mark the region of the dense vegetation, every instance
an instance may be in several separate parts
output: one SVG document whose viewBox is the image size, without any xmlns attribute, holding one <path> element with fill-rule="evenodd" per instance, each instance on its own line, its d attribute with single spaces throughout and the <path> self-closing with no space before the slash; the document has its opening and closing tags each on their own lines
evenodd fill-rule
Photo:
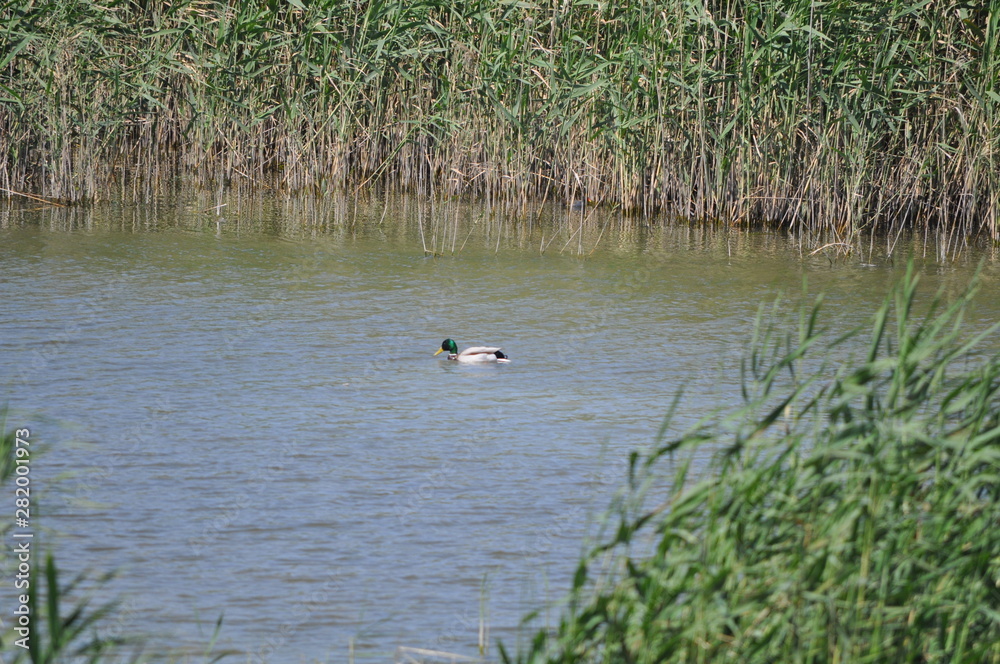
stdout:
<svg viewBox="0 0 1000 664">
<path fill-rule="evenodd" d="M 846 337 L 823 341 L 817 308 L 806 309 L 795 332 L 772 325 L 755 343 L 745 363 L 745 407 L 726 417 L 712 416 L 686 434 L 663 440 L 647 457 L 632 457 L 632 491 L 621 500 L 611 535 L 579 566 L 571 606 L 555 633 L 542 632 L 517 659 L 522 662 L 689 663 L 854 662 L 1000 662 L 1000 358 L 996 344 L 997 326 L 976 335 L 962 328 L 970 294 L 923 317 L 914 313 L 916 278 L 900 284 L 874 318 L 867 354 L 839 366 L 829 360 Z M 715 465 L 703 480 L 691 477 L 683 453 L 707 446 L 717 449 Z M 662 492 L 664 467 L 668 463 L 678 472 L 670 490 Z"/>
<path fill-rule="evenodd" d="M 997 237 L 1000 130 L 1000 2 L 829 0 L 508 1 L 504 0 L 253 0 L 223 3 L 216 0 L 7 0 L 0 7 L 0 188 L 61 199 L 143 198 L 180 176 L 204 186 L 236 184 L 281 190 L 355 190 L 374 186 L 519 203 L 592 199 L 636 213 L 662 213 L 832 231 L 840 240 L 867 226 L 894 233 L 902 227 Z"/>
</svg>

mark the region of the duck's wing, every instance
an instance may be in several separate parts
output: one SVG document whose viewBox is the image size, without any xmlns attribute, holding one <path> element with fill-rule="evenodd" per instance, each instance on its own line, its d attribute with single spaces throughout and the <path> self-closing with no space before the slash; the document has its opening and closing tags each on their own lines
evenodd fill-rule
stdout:
<svg viewBox="0 0 1000 664">
<path fill-rule="evenodd" d="M 471 347 L 462 351 L 458 356 L 465 357 L 470 357 L 478 355 L 490 355 L 494 354 L 498 351 L 503 350 L 499 347 Z"/>
</svg>

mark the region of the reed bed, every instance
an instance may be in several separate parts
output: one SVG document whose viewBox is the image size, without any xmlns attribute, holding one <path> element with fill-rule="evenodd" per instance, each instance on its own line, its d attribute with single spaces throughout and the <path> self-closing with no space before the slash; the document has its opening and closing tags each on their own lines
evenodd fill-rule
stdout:
<svg viewBox="0 0 1000 664">
<path fill-rule="evenodd" d="M 1000 49 L 1000 3 L 834 0 L 684 0 L 507 2 L 500 0 L 250 0 L 246 2 L 115 0 L 11 0 L 0 6 L 0 189 L 66 201 L 88 201 L 116 196 L 145 201 L 180 179 L 208 188 L 237 184 L 275 191 L 324 192 L 375 189 L 470 197 L 520 208 L 542 201 L 596 201 L 642 217 L 658 214 L 827 232 L 835 242 L 853 242 L 866 229 L 892 234 L 904 228 L 997 240 Z"/>
<path fill-rule="evenodd" d="M 712 415 L 683 435 L 662 438 L 649 454 L 632 456 L 629 489 L 618 503 L 605 541 L 586 556 L 576 573 L 571 603 L 557 630 L 540 632 L 516 657 L 503 651 L 504 662 L 706 663 L 731 662 L 945 662 L 979 664 L 1000 661 L 1000 357 L 996 344 L 996 327 L 974 333 L 962 327 L 972 290 L 947 305 L 938 300 L 927 315 L 917 314 L 916 281 L 911 272 L 874 316 L 868 344 L 860 344 L 858 360 L 837 364 L 845 340 L 820 331 L 819 306 L 805 308 L 797 324 L 763 326 L 743 363 L 745 407 L 727 415 Z M 685 453 L 709 445 L 716 449 L 714 465 L 695 479 Z"/>
</svg>

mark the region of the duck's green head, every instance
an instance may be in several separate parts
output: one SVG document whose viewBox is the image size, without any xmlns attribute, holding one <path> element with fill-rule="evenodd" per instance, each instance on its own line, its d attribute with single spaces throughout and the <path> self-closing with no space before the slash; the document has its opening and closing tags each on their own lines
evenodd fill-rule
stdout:
<svg viewBox="0 0 1000 664">
<path fill-rule="evenodd" d="M 458 350 L 456 342 L 449 338 L 443 341 L 440 348 L 435 352 L 435 356 L 443 352 L 447 352 L 451 354 L 457 354 Z"/>
</svg>

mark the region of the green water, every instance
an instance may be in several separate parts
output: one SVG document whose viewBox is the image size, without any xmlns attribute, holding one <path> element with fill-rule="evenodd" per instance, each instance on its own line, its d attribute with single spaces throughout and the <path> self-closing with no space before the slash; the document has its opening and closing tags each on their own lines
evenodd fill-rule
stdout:
<svg viewBox="0 0 1000 664">
<path fill-rule="evenodd" d="M 22 206 L 0 208 L 0 297 L 4 303 L 0 359 L 13 425 L 28 425 L 49 449 L 32 468 L 44 496 L 39 523 L 57 532 L 57 553 L 68 569 L 120 570 L 105 592 L 124 598 L 121 629 L 149 636 L 154 648 L 200 649 L 220 613 L 226 617 L 218 647 L 239 650 L 241 661 L 345 661 L 348 652 L 386 662 L 400 645 L 476 655 L 482 604 L 491 636 L 513 645 L 523 613 L 562 596 L 582 545 L 624 477 L 626 455 L 651 443 L 672 398 L 684 387 L 679 426 L 739 399 L 739 361 L 759 307 L 785 292 L 790 312 L 802 290 L 825 295 L 826 322 L 834 332 L 865 323 L 911 252 L 921 260 L 924 291 L 962 289 L 982 256 L 971 252 L 941 263 L 933 246 L 911 241 L 889 262 L 881 241 L 845 259 L 824 251 L 810 257 L 800 238 L 681 226 L 649 227 L 596 213 L 545 212 L 520 219 L 499 210 L 453 203 L 247 200 L 196 194 L 147 206 L 57 210 Z M 432 355 L 447 336 L 464 345 L 499 344 L 512 359 L 510 365 L 462 366 Z M 1000 316 L 997 265 L 988 255 L 974 326 Z"/>
</svg>

